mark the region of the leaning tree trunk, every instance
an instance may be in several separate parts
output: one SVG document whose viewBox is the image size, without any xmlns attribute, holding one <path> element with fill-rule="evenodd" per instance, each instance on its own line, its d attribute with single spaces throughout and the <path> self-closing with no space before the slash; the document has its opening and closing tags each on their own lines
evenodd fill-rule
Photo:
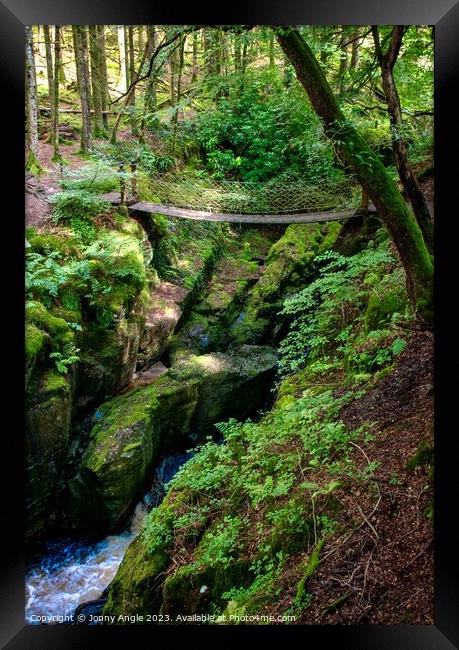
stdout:
<svg viewBox="0 0 459 650">
<path fill-rule="evenodd" d="M 53 99 L 52 122 L 52 134 L 51 134 L 53 146 L 53 157 L 55 161 L 61 161 L 59 145 L 59 90 L 60 70 L 62 62 L 61 47 L 61 25 L 55 25 L 54 50 L 55 55 L 54 59 L 55 69 L 54 67 L 53 88 Z"/>
<path fill-rule="evenodd" d="M 433 226 L 431 215 L 425 198 L 417 182 L 408 159 L 406 140 L 403 136 L 403 123 L 401 105 L 393 74 L 393 69 L 397 59 L 401 44 L 404 30 L 403 26 L 395 26 L 392 32 L 391 41 L 387 52 L 383 53 L 380 45 L 378 27 L 373 27 L 373 33 L 376 52 L 381 71 L 382 84 L 388 108 L 392 134 L 392 144 L 396 165 L 401 183 L 412 206 L 415 215 L 422 232 L 429 251 L 433 252 L 434 243 Z"/>
<path fill-rule="evenodd" d="M 25 46 L 26 70 L 26 122 L 27 126 L 26 141 L 26 168 L 33 173 L 39 172 L 41 168 L 38 159 L 38 113 L 37 90 L 34 49 L 32 26 L 25 26 L 26 41 Z"/>
<path fill-rule="evenodd" d="M 75 55 L 77 70 L 79 70 L 80 84 L 80 99 L 82 115 L 81 142 L 81 152 L 84 153 L 88 151 L 92 148 L 91 128 L 90 99 L 89 70 L 88 61 L 87 40 L 84 26 L 73 25 L 74 35 L 76 48 Z"/>
<path fill-rule="evenodd" d="M 432 323 L 433 273 L 433 263 L 425 244 L 421 231 L 414 216 L 405 203 L 396 185 L 390 177 L 378 156 L 369 148 L 364 140 L 343 115 L 320 66 L 310 48 L 296 28 L 276 28 L 276 33 L 279 44 L 295 68 L 298 79 L 305 89 L 314 109 L 323 122 L 325 132 L 334 142 L 341 156 L 354 170 L 364 190 L 368 192 L 381 218 L 386 225 L 397 249 L 406 274 L 407 293 L 419 319 L 427 324 Z"/>
<path fill-rule="evenodd" d="M 48 84 L 48 89 L 50 112 L 50 122 L 51 126 L 48 139 L 48 143 L 53 141 L 53 137 L 54 107 L 54 78 L 53 63 L 51 42 L 50 27 L 49 25 L 43 25 L 46 59 L 47 78 Z"/>
</svg>

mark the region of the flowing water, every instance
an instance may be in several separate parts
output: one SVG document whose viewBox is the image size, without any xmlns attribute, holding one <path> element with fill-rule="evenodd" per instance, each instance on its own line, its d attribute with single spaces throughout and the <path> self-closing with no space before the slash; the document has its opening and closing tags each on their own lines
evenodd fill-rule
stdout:
<svg viewBox="0 0 459 650">
<path fill-rule="evenodd" d="M 26 574 L 26 621 L 30 624 L 65 622 L 79 604 L 88 601 L 98 599 L 114 577 L 129 544 L 140 531 L 147 512 L 160 503 L 164 496 L 164 486 L 192 455 L 192 453 L 169 455 L 155 468 L 152 487 L 137 505 L 129 526 L 119 535 L 111 535 L 98 542 L 89 542 L 67 538 L 46 542 L 44 553 L 32 560 Z"/>
</svg>

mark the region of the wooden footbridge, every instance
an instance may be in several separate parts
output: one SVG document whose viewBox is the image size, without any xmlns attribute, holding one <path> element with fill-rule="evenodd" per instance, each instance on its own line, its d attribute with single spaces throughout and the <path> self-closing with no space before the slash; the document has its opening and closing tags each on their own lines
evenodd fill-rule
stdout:
<svg viewBox="0 0 459 650">
<path fill-rule="evenodd" d="M 279 183 L 272 184 L 248 183 L 233 181 L 222 181 L 212 182 L 173 176 L 156 177 L 151 185 L 160 202 L 150 202 L 138 201 L 134 174 L 131 188 L 127 192 L 126 183 L 121 183 L 121 192 L 112 192 L 104 194 L 100 198 L 114 205 L 125 204 L 133 217 L 141 218 L 153 214 L 160 214 L 168 216 L 201 221 L 224 222 L 243 224 L 283 224 L 324 222 L 350 219 L 360 212 L 359 199 L 360 189 L 353 179 L 347 178 L 334 183 L 326 182 L 308 186 L 298 182 L 289 184 Z M 368 211 L 375 211 L 372 205 Z"/>
<path fill-rule="evenodd" d="M 126 201 L 127 208 L 130 213 L 157 214 L 194 220 L 204 221 L 255 224 L 280 224 L 326 222 L 331 221 L 348 219 L 356 216 L 356 209 L 352 208 L 341 210 L 332 210 L 293 214 L 289 213 L 283 214 L 237 214 L 212 212 L 182 208 L 147 202 L 136 202 Z M 111 192 L 101 196 L 102 199 L 108 201 L 114 205 L 121 204 L 120 193 Z"/>
</svg>

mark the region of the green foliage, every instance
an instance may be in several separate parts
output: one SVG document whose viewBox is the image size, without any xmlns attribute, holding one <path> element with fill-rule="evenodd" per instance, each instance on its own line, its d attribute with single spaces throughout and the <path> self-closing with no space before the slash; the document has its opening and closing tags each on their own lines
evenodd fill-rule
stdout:
<svg viewBox="0 0 459 650">
<path fill-rule="evenodd" d="M 110 203 L 95 196 L 86 190 L 68 190 L 54 195 L 52 201 L 54 206 L 52 215 L 55 222 L 72 222 L 72 220 L 86 220 L 105 212 L 110 208 Z"/>
<path fill-rule="evenodd" d="M 351 257 L 345 257 L 338 253 L 329 251 L 314 259 L 317 266 L 317 278 L 305 288 L 286 299 L 281 314 L 289 318 L 289 332 L 280 345 L 281 355 L 279 365 L 281 373 L 286 374 L 299 370 L 327 353 L 332 352 L 342 358 L 346 367 L 356 372 L 370 372 L 389 363 L 404 350 L 405 342 L 398 337 L 391 342 L 391 323 L 407 311 L 408 306 L 403 274 L 390 250 L 389 241 L 383 240 L 377 245 L 373 241 L 361 252 Z M 384 330 L 383 325 L 390 327 Z"/>
<path fill-rule="evenodd" d="M 61 187 L 66 191 L 83 191 L 98 194 L 119 190 L 119 176 L 107 162 L 102 160 L 92 161 L 88 164 L 82 167 L 75 169 L 66 170 L 64 178 L 60 182 Z"/>
<path fill-rule="evenodd" d="M 247 77 L 241 90 L 238 79 L 230 80 L 230 93 L 219 98 L 214 109 L 199 113 L 194 120 L 184 126 L 199 145 L 206 167 L 218 178 L 230 177 L 247 181 L 263 181 L 285 173 L 296 175 L 300 174 L 304 180 L 337 173 L 333 163 L 333 149 L 322 133 L 320 122 L 309 106 L 303 92 L 296 87 L 286 91 L 279 77 L 269 72 L 253 74 Z"/>
<path fill-rule="evenodd" d="M 63 374 L 67 374 L 69 367 L 79 360 L 78 352 L 80 351 L 72 344 L 69 343 L 64 345 L 63 350 L 50 353 L 49 357 L 55 359 L 56 367 L 59 373 Z"/>
</svg>

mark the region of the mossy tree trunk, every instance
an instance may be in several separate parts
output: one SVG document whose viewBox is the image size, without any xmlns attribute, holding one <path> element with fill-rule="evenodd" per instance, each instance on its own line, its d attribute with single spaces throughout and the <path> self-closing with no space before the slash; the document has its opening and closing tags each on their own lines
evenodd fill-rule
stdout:
<svg viewBox="0 0 459 650">
<path fill-rule="evenodd" d="M 26 168 L 33 173 L 39 173 L 41 168 L 38 159 L 38 110 L 37 89 L 34 48 L 33 35 L 33 28 L 30 26 L 25 26 L 25 33 L 26 85 L 26 126 L 27 130 L 26 135 Z"/>
<path fill-rule="evenodd" d="M 61 160 L 59 145 L 59 91 L 60 69 L 62 64 L 61 43 L 61 25 L 55 25 L 54 46 L 54 60 L 53 93 L 52 127 L 51 137 L 53 145 L 53 157 L 56 162 Z"/>
<path fill-rule="evenodd" d="M 401 105 L 393 74 L 393 70 L 399 54 L 405 28 L 401 26 L 394 26 L 387 51 L 383 53 L 383 48 L 380 42 L 379 29 L 376 25 L 372 29 L 377 58 L 380 65 L 382 84 L 387 104 L 391 126 L 393 151 L 400 180 L 413 209 L 415 215 L 422 232 L 429 251 L 433 253 L 434 240 L 432 218 L 425 197 L 419 187 L 408 159 L 407 144 L 403 132 L 403 123 Z"/>
<path fill-rule="evenodd" d="M 80 83 L 80 99 L 82 115 L 81 142 L 81 152 L 84 153 L 92 149 L 91 123 L 90 102 L 91 102 L 88 55 L 87 35 L 85 26 L 73 25 L 72 28 L 74 32 L 74 40 L 76 48 L 75 54 L 76 66 L 79 71 Z"/>
<path fill-rule="evenodd" d="M 405 203 L 396 185 L 390 177 L 378 156 L 369 148 L 364 140 L 355 129 L 345 118 L 319 64 L 310 48 L 296 28 L 290 27 L 274 28 L 279 44 L 295 68 L 298 79 L 305 89 L 314 109 L 323 122 L 325 132 L 332 140 L 343 159 L 355 172 L 362 186 L 368 193 L 386 226 L 397 249 L 406 274 L 407 289 L 408 295 L 420 320 L 428 324 L 432 322 L 433 272 L 433 264 L 420 229 L 414 216 Z"/>
<path fill-rule="evenodd" d="M 48 25 L 43 25 L 44 40 L 45 46 L 48 89 L 50 112 L 50 122 L 51 126 L 49 134 L 48 142 L 53 142 L 53 129 L 55 105 L 54 100 L 54 76 L 53 63 L 51 39 L 50 26 Z"/>
</svg>

